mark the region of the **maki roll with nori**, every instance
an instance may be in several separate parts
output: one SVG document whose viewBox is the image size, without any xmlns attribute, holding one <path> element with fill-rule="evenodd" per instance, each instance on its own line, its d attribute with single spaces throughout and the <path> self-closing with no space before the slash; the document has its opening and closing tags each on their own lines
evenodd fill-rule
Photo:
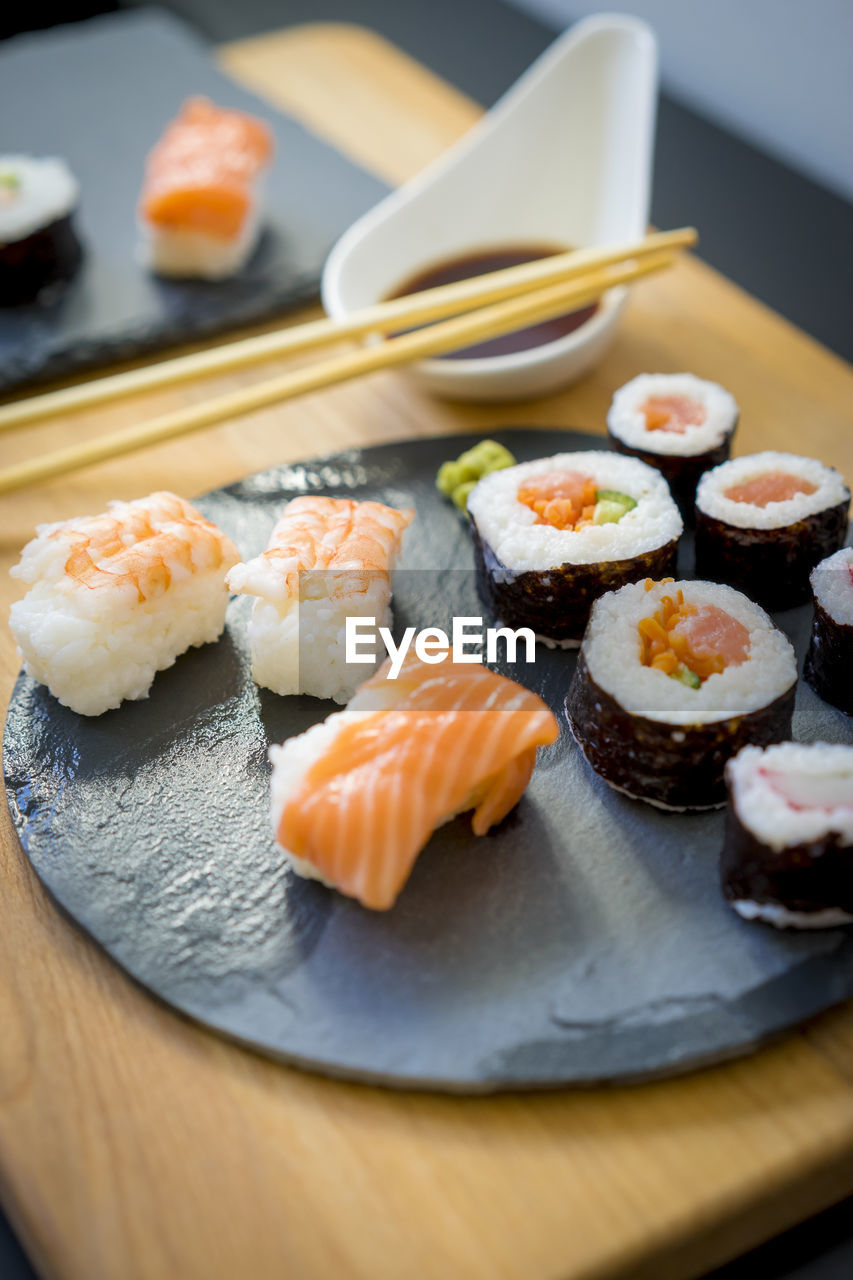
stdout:
<svg viewBox="0 0 853 1280">
<path fill-rule="evenodd" d="M 0 306 L 8 307 L 34 301 L 47 288 L 70 280 L 79 266 L 82 252 L 72 221 L 78 198 L 78 184 L 63 161 L 55 158 L 38 159 L 19 155 L 0 156 Z"/>
<path fill-rule="evenodd" d="M 786 742 L 763 749 L 747 746 L 726 768 L 729 797 L 721 872 L 724 895 L 744 919 L 759 919 L 779 927 L 807 929 L 830 928 L 853 923 L 853 746 L 818 742 L 808 745 Z"/>
<path fill-rule="evenodd" d="M 561 454 L 493 472 L 479 481 L 468 497 L 480 591 L 499 621 L 513 627 L 529 626 L 543 639 L 569 647 L 580 643 L 593 601 L 602 593 L 631 582 L 672 572 L 683 523 L 661 473 L 635 459 L 600 450 Z"/>
<path fill-rule="evenodd" d="M 721 386 L 686 373 L 676 374 L 641 374 L 615 392 L 607 417 L 608 431 L 617 449 L 660 469 L 684 515 L 692 519 L 696 485 L 704 472 L 728 459 L 733 435 L 739 419 L 738 406 L 732 395 Z"/>
<path fill-rule="evenodd" d="M 615 789 L 666 810 L 714 808 L 725 803 L 724 768 L 727 760 L 748 743 L 768 744 L 790 735 L 797 672 L 796 657 L 789 641 L 761 608 L 730 587 L 702 581 L 636 583 L 605 595 L 595 602 L 566 702 L 569 724 L 590 765 Z"/>
<path fill-rule="evenodd" d="M 706 473 L 699 482 L 696 499 L 696 575 L 735 586 L 768 609 L 786 609 L 805 603 L 810 597 L 809 574 L 817 563 L 843 545 L 847 534 L 850 492 L 839 472 L 814 459 L 769 450 L 727 462 Z"/>
<path fill-rule="evenodd" d="M 805 678 L 821 698 L 849 714 L 853 714 L 853 547 L 845 547 L 819 563 L 812 572 L 810 579 L 814 601 L 814 613 L 812 633 L 804 671 Z"/>
</svg>

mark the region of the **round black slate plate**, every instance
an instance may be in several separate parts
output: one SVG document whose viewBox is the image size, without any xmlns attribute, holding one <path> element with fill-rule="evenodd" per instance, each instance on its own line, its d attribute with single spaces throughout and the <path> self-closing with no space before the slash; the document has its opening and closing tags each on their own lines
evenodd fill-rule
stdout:
<svg viewBox="0 0 853 1280">
<path fill-rule="evenodd" d="M 790 935 L 740 921 L 722 901 L 716 877 L 723 817 L 665 815 L 613 793 L 590 771 L 568 733 L 541 755 L 531 786 L 516 812 L 486 839 L 472 839 L 466 818 L 436 832 L 393 910 L 377 914 L 287 870 L 271 836 L 267 813 L 267 747 L 325 717 L 334 706 L 308 698 L 282 699 L 251 684 L 244 642 L 245 601 L 233 601 L 222 641 L 188 654 L 156 679 L 150 698 L 93 719 L 77 717 L 24 675 L 15 688 L 5 730 L 5 774 L 10 805 L 23 847 L 54 899 L 132 975 L 181 1012 L 263 1051 L 321 1071 L 389 1084 L 470 1091 L 632 1079 L 669 1074 L 731 1056 L 853 994 L 853 933 Z M 430 625 L 451 611 L 478 614 L 468 531 L 432 487 L 437 466 L 477 439 L 459 436 L 376 447 L 266 472 L 205 497 L 199 504 L 250 556 L 261 549 L 283 500 L 309 489 L 416 506 L 417 519 L 407 535 L 406 566 L 395 600 L 398 624 Z M 794 733 L 803 740 L 853 741 L 853 722 L 800 688 Z M 560 717 L 575 656 L 546 650 L 516 672 L 544 696 Z M 518 429 L 495 433 L 521 459 L 604 443 L 581 433 Z M 778 615 L 803 655 L 810 610 Z"/>
</svg>

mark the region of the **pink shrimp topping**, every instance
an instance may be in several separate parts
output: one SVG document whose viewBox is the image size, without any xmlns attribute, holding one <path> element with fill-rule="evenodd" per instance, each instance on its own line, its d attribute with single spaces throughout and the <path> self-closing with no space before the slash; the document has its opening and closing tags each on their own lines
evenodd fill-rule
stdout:
<svg viewBox="0 0 853 1280">
<path fill-rule="evenodd" d="M 311 575 L 311 579 L 302 581 L 302 588 L 328 595 L 350 594 L 367 588 L 370 579 L 378 573 L 387 575 L 392 565 L 399 537 L 415 516 L 412 509 L 399 510 L 377 502 L 307 495 L 291 500 L 273 530 L 267 550 L 257 557 L 232 571 L 228 580 L 231 589 L 250 595 L 269 595 L 271 578 L 276 579 L 278 596 L 299 596 L 301 575 Z"/>
<path fill-rule="evenodd" d="M 130 503 L 111 503 L 108 513 L 66 521 L 47 535 L 63 544 L 69 552 L 63 569 L 71 587 L 98 590 L 129 586 L 134 589 L 139 603 L 161 595 L 170 587 L 175 573 L 227 568 L 239 558 L 234 544 L 193 506 L 173 493 L 161 491 Z"/>
</svg>

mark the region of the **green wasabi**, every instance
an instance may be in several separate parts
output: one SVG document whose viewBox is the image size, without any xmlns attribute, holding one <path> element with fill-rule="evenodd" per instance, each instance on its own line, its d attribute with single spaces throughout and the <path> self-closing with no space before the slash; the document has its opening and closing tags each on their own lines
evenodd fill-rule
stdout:
<svg viewBox="0 0 853 1280">
<path fill-rule="evenodd" d="M 510 451 L 496 441 L 486 439 L 464 452 L 455 460 L 447 460 L 439 469 L 436 479 L 436 486 L 441 493 L 452 500 L 461 511 L 466 511 L 468 495 L 480 479 L 491 472 L 515 465 L 516 460 Z"/>
<path fill-rule="evenodd" d="M 467 500 L 470 493 L 477 484 L 477 480 L 469 480 L 457 485 L 452 492 L 452 500 L 455 506 L 465 513 L 467 510 Z"/>
</svg>

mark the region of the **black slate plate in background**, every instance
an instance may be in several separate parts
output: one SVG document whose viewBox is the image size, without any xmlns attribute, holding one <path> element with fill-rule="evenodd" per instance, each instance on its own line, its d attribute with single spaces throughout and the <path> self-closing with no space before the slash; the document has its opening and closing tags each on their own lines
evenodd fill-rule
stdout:
<svg viewBox="0 0 853 1280">
<path fill-rule="evenodd" d="M 327 1072 L 398 1085 L 473 1091 L 666 1075 L 746 1051 L 771 1035 L 853 994 L 853 932 L 794 935 L 743 922 L 723 903 L 716 878 L 723 815 L 665 815 L 615 794 L 590 771 L 565 728 L 558 744 L 541 753 L 531 785 L 516 812 L 486 838 L 474 839 L 466 817 L 438 829 L 393 910 L 377 914 L 287 870 L 268 828 L 266 747 L 325 717 L 335 706 L 307 698 L 282 699 L 251 684 L 244 642 L 245 601 L 236 600 L 221 642 L 189 653 L 156 679 L 150 698 L 91 720 L 74 715 L 23 675 L 14 690 L 4 738 L 8 798 L 22 844 L 51 895 L 128 971 L 176 1009 L 265 1051 Z M 436 467 L 478 438 L 459 435 L 366 449 L 266 472 L 203 498 L 200 507 L 235 539 L 245 556 L 259 551 L 284 500 L 304 491 L 329 491 L 417 507 L 404 558 L 411 569 L 457 568 L 455 575 L 405 574 L 395 604 L 398 624 L 430 625 L 448 610 L 478 615 L 468 530 L 433 490 Z M 802 740 L 853 741 L 853 723 L 803 687 L 799 692 L 794 732 Z M 544 696 L 559 716 L 575 660 L 572 654 L 539 650 L 535 666 L 515 672 Z M 496 433 L 522 461 L 566 448 L 602 447 L 600 437 L 531 429 Z M 801 608 L 778 618 L 803 652 L 811 611 Z"/>
<path fill-rule="evenodd" d="M 52 304 L 0 309 L 0 391 L 208 335 L 239 324 L 265 319 L 316 294 L 324 258 L 342 231 L 386 193 L 386 188 L 293 120 L 243 90 L 215 68 L 202 41 L 177 19 L 153 9 L 109 16 L 8 41 L 0 51 L 0 152 L 64 156 L 81 183 L 81 203 L 76 222 L 87 252 L 82 268 L 65 293 Z M 185 97 L 203 93 L 220 105 L 243 109 L 264 118 L 273 128 L 278 151 L 267 181 L 267 228 L 258 249 L 244 269 L 231 280 L 217 283 L 160 280 L 144 271 L 136 260 L 136 208 L 146 155 Z"/>
</svg>

